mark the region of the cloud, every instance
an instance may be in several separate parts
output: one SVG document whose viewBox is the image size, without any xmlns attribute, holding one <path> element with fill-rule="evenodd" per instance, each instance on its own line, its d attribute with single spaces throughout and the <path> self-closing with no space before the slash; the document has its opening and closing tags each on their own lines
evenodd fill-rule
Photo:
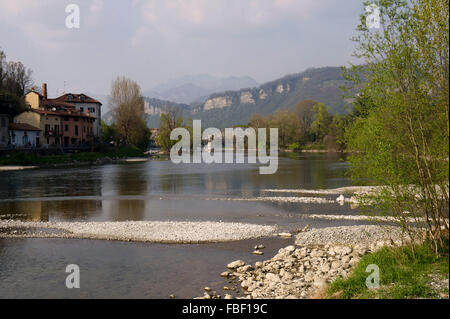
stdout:
<svg viewBox="0 0 450 319">
<path fill-rule="evenodd" d="M 145 40 L 146 36 L 162 33 L 176 37 L 191 32 L 225 34 L 240 34 L 264 32 L 264 29 L 283 23 L 293 22 L 300 19 L 305 21 L 312 17 L 313 13 L 325 5 L 329 0 L 322 1 L 312 0 L 234 0 L 222 1 L 200 0 L 153 0 L 147 1 L 135 0 L 132 5 L 140 14 L 140 24 L 132 40 L 132 44 L 136 45 Z"/>
</svg>

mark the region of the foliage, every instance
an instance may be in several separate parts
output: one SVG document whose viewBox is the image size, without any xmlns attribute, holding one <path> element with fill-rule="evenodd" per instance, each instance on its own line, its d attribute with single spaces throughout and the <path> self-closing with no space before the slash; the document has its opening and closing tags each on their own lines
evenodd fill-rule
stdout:
<svg viewBox="0 0 450 319">
<path fill-rule="evenodd" d="M 175 108 L 171 108 L 166 112 L 162 113 L 160 117 L 160 128 L 158 136 L 156 140 L 157 145 L 164 151 L 169 151 L 173 145 L 174 145 L 178 142 L 175 140 L 171 140 L 170 135 L 173 129 L 183 127 L 183 121 L 181 116 L 179 116 L 179 109 Z M 192 133 L 192 122 L 191 127 L 187 129 Z M 193 134 L 191 134 L 192 139 Z"/>
<path fill-rule="evenodd" d="M 293 143 L 288 146 L 289 151 L 290 150 L 300 150 L 301 148 L 301 147 L 300 143 L 296 142 Z"/>
<path fill-rule="evenodd" d="M 423 244 L 414 250 L 410 247 L 401 247 L 393 248 L 385 247 L 378 251 L 364 256 L 359 262 L 353 272 L 345 279 L 339 279 L 333 282 L 328 289 L 328 294 L 330 297 L 336 294 L 341 298 L 393 298 L 397 299 L 404 298 L 424 298 L 437 297 L 428 284 L 430 280 L 429 275 L 431 273 L 448 278 L 449 270 L 449 261 L 448 256 L 436 256 L 428 244 Z M 369 274 L 366 271 L 367 266 L 373 264 L 378 265 L 380 272 L 380 289 L 368 289 L 366 286 L 366 279 Z M 448 245 L 446 249 L 448 253 Z"/>
<path fill-rule="evenodd" d="M 324 137 L 328 134 L 330 123 L 331 125 L 332 118 L 327 107 L 323 103 L 319 103 L 314 105 L 313 109 L 314 113 L 314 120 L 311 125 L 311 131 L 315 136 L 316 140 L 322 141 Z"/>
<path fill-rule="evenodd" d="M 365 24 L 365 13 L 361 17 L 361 23 L 358 27 L 358 35 L 353 39 L 359 44 L 355 54 L 367 64 L 363 67 L 354 67 L 352 74 L 355 86 L 362 86 L 354 124 L 346 134 L 350 149 L 357 151 L 350 159 L 352 166 L 351 175 L 355 181 L 368 178 L 377 184 L 386 186 L 370 198 L 370 202 L 376 202 L 381 214 L 394 214 L 399 223 L 408 231 L 410 226 L 405 217 L 414 218 L 417 226 L 427 227 L 436 252 L 443 233 L 448 234 L 449 131 L 449 49 L 448 0 L 414 0 L 410 1 L 391 0 L 374 2 L 380 7 L 382 30 L 369 30 Z M 405 210 L 411 214 L 404 214 Z"/>
<path fill-rule="evenodd" d="M 0 165 L 41 165 L 61 163 L 69 163 L 77 161 L 80 162 L 91 162 L 108 157 L 114 159 L 130 157 L 141 157 L 145 155 L 140 148 L 129 146 L 127 147 L 111 147 L 104 151 L 86 152 L 82 152 L 70 154 L 54 155 L 39 155 L 22 152 L 16 153 L 10 156 L 0 157 Z"/>
<path fill-rule="evenodd" d="M 12 117 L 24 111 L 26 107 L 24 97 L 23 97 L 27 90 L 31 88 L 32 82 L 32 71 L 28 69 L 20 62 L 6 61 L 6 56 L 3 51 L 0 50 L 0 114 L 8 114 Z"/>
</svg>

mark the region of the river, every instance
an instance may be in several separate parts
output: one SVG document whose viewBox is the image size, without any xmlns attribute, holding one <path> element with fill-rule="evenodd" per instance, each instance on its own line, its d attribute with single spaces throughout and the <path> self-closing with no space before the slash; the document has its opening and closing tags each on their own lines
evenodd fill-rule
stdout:
<svg viewBox="0 0 450 319">
<path fill-rule="evenodd" d="M 61 168 L 0 172 L 0 218 L 39 221 L 122 221 L 131 220 L 184 221 L 219 221 L 274 225 L 288 231 L 309 224 L 313 227 L 321 227 L 354 224 L 354 221 L 343 220 L 309 219 L 308 215 L 357 215 L 359 210 L 334 202 L 336 194 L 319 195 L 328 202 L 320 203 L 293 202 L 288 200 L 256 200 L 265 197 L 291 197 L 299 194 L 273 193 L 272 190 L 284 190 L 301 189 L 306 190 L 331 189 L 352 185 L 346 175 L 348 164 L 340 154 L 317 153 L 305 154 L 293 153 L 280 157 L 278 172 L 273 175 L 260 175 L 258 164 L 175 164 L 166 160 L 71 168 Z M 219 276 L 228 262 L 238 259 L 253 262 L 269 258 L 281 247 L 292 243 L 293 239 L 264 238 L 233 242 L 195 245 L 157 244 L 77 239 L 0 238 L 0 298 L 167 298 L 171 294 L 181 298 L 190 298 L 202 295 L 202 289 L 206 284 L 219 291 L 229 283 Z M 76 263 L 80 267 L 81 289 L 67 289 L 65 285 L 65 266 Z M 267 247 L 263 256 L 252 256 L 253 246 L 261 242 Z"/>
</svg>

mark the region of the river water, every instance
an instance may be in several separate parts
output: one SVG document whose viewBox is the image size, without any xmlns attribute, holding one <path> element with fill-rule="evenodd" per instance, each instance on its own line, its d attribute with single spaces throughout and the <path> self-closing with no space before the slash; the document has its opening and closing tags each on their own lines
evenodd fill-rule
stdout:
<svg viewBox="0 0 450 319">
<path fill-rule="evenodd" d="M 289 193 L 271 193 L 275 189 L 300 189 L 311 190 L 343 187 L 351 184 L 345 174 L 349 164 L 338 154 L 297 154 L 280 157 L 278 173 L 271 175 L 259 175 L 259 164 L 175 164 L 166 160 L 71 168 L 40 169 L 25 171 L 0 172 L 0 218 L 40 221 L 123 221 L 127 220 L 218 221 L 276 225 L 287 231 L 310 224 L 314 227 L 347 225 L 355 222 L 340 220 L 308 219 L 307 215 L 354 215 L 359 213 L 357 209 L 333 202 L 321 203 L 303 203 L 280 200 L 253 200 L 270 196 L 292 197 L 301 195 Z M 293 240 L 264 238 L 227 243 L 192 245 L 171 245 L 93 240 L 57 239 L 9 239 L 0 239 L 0 298 L 84 298 L 166 298 L 171 294 L 181 298 L 189 298 L 202 295 L 202 287 L 208 285 L 221 293 L 228 280 L 218 277 L 228 262 L 238 259 L 253 262 L 269 258 L 281 247 L 291 244 Z M 80 266 L 81 289 L 67 289 L 65 285 L 65 269 L 68 264 L 76 264 Z M 267 246 L 264 256 L 252 256 L 253 246 L 260 243 Z M 334 200 L 337 195 L 319 195 L 325 199 Z"/>
</svg>

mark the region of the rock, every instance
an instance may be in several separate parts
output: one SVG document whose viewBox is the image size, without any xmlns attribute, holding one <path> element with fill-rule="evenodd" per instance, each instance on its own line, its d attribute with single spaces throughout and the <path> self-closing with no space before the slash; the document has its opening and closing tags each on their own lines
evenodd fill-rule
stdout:
<svg viewBox="0 0 450 319">
<path fill-rule="evenodd" d="M 224 299 L 233 299 L 232 295 L 228 294 L 225 294 L 224 297 Z"/>
<path fill-rule="evenodd" d="M 263 262 L 255 262 L 255 269 L 262 268 L 263 266 Z"/>
<path fill-rule="evenodd" d="M 265 247 L 265 246 L 261 244 L 257 245 L 254 247 L 254 250 L 258 250 L 266 248 Z"/>
<path fill-rule="evenodd" d="M 342 246 L 341 253 L 341 254 L 346 255 L 347 255 L 353 252 L 352 248 L 348 247 L 349 246 L 344 246 L 343 248 Z"/>
<path fill-rule="evenodd" d="M 350 259 L 350 256 L 346 255 L 342 257 L 341 260 L 342 263 L 349 263 Z"/>
<path fill-rule="evenodd" d="M 349 264 L 351 267 L 356 266 L 360 259 L 359 257 L 353 257 L 349 262 Z"/>
<path fill-rule="evenodd" d="M 280 281 L 280 280 L 279 276 L 273 273 L 267 273 L 266 275 L 266 279 L 269 281 L 276 282 Z"/>
<path fill-rule="evenodd" d="M 291 233 L 283 232 L 284 233 L 279 233 L 278 236 L 284 238 L 291 238 L 292 236 L 292 234 Z"/>
<path fill-rule="evenodd" d="M 336 201 L 340 203 L 345 202 L 345 197 L 341 194 L 340 196 L 336 198 Z"/>
<path fill-rule="evenodd" d="M 306 232 L 310 230 L 310 224 L 307 224 L 302 230 L 302 232 Z"/>
<path fill-rule="evenodd" d="M 342 265 L 341 261 L 335 260 L 337 261 L 333 261 L 331 265 L 332 270 L 333 269 L 337 269 L 341 267 Z"/>
<path fill-rule="evenodd" d="M 209 295 L 206 291 L 204 294 L 204 299 L 211 299 L 211 295 Z"/>
<path fill-rule="evenodd" d="M 316 278 L 314 281 L 313 286 L 317 288 L 317 289 L 321 289 L 325 288 L 327 284 L 325 279 L 321 278 Z"/>
<path fill-rule="evenodd" d="M 220 274 L 221 277 L 226 277 L 224 278 L 229 277 L 230 273 L 231 272 L 225 271 Z"/>
<path fill-rule="evenodd" d="M 254 250 L 253 253 L 255 255 L 263 255 L 264 253 L 262 251 L 258 250 Z"/>
<path fill-rule="evenodd" d="M 285 246 L 284 250 L 290 253 L 291 253 L 295 251 L 295 246 L 291 245 L 286 247 Z"/>
<path fill-rule="evenodd" d="M 172 294 L 168 297 L 172 299 L 176 297 Z"/>
<path fill-rule="evenodd" d="M 324 273 L 328 273 L 330 269 L 330 265 L 328 263 L 324 263 L 321 267 L 320 270 Z"/>
<path fill-rule="evenodd" d="M 237 260 L 233 262 L 232 262 L 227 265 L 227 268 L 231 269 L 235 269 L 239 267 L 241 267 L 245 265 L 245 262 L 241 260 Z"/>
<path fill-rule="evenodd" d="M 211 288 L 209 287 L 204 287 L 204 290 L 207 292 L 211 291 Z"/>
<path fill-rule="evenodd" d="M 223 290 L 229 290 L 229 287 L 225 286 L 224 285 Z"/>
</svg>

